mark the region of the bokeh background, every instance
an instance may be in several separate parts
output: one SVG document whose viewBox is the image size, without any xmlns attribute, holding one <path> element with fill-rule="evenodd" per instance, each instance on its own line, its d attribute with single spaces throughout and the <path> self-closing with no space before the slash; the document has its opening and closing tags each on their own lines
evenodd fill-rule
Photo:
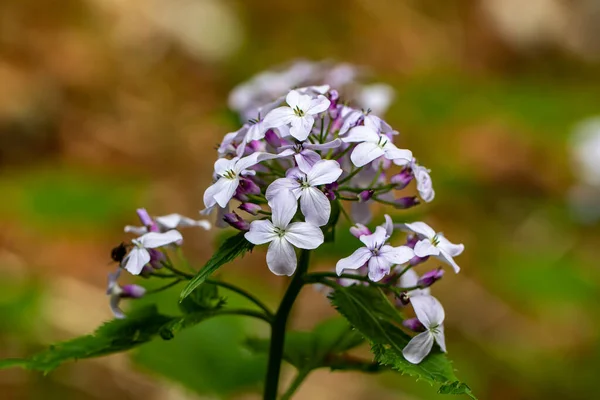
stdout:
<svg viewBox="0 0 600 400">
<path fill-rule="evenodd" d="M 600 112 L 600 3 L 596 0 L 410 0 L 257 1 L 196 0 L 0 0 L 0 357 L 27 356 L 51 342 L 87 333 L 111 316 L 104 292 L 111 248 L 126 238 L 122 226 L 136 222 L 135 207 L 144 206 L 154 215 L 176 212 L 197 217 L 221 136 L 238 128 L 226 106 L 228 91 L 261 70 L 299 58 L 350 62 L 370 69 L 374 81 L 384 81 L 396 89 L 396 97 L 386 119 L 403 134 L 402 140 L 431 171 L 437 195 L 435 202 L 395 216 L 426 220 L 468 249 L 458 260 L 464 270 L 457 276 L 448 274 L 434 289 L 446 308 L 448 347 L 458 374 L 483 399 L 594 399 L 600 370 L 599 257 L 600 229 L 593 212 L 600 207 L 599 191 L 583 183 L 571 150 L 574 126 Z M 225 318 L 204 323 L 168 342 L 155 341 L 132 353 L 65 365 L 48 376 L 16 370 L 0 371 L 0 399 L 122 399 L 167 400 L 217 398 L 256 399 L 263 375 L 265 358 L 251 354 L 241 343 L 249 334 L 266 334 L 264 327 L 251 321 Z M 297 399 L 437 399 L 434 388 L 392 373 L 375 376 L 319 371 L 310 376 Z M 261 250 L 222 269 L 221 276 L 255 290 L 275 306 L 287 282 L 268 273 Z M 323 295 L 309 288 L 303 291 L 291 325 L 307 330 L 319 320 L 334 315 Z M 185 253 L 200 266 L 210 255 L 220 233 L 187 230 Z M 146 301 L 159 301 L 163 311 L 175 310 L 175 291 Z M 332 268 L 335 259 L 323 251 L 319 268 Z M 332 253 L 347 254 L 352 244 L 341 242 Z M 574 209 L 574 196 L 588 207 Z"/>
</svg>

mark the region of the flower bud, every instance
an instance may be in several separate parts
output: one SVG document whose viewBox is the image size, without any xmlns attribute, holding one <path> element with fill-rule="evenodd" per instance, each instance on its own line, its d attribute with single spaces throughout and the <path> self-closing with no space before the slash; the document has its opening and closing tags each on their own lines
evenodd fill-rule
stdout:
<svg viewBox="0 0 600 400">
<path fill-rule="evenodd" d="M 428 260 L 429 258 L 429 256 L 424 257 L 420 257 L 415 255 L 410 261 L 409 259 L 409 263 L 411 266 L 415 266 L 420 264 Z"/>
<path fill-rule="evenodd" d="M 419 204 L 419 199 L 415 196 L 407 196 L 409 197 L 404 197 L 396 199 L 394 202 L 397 209 L 407 209 L 415 206 Z"/>
<path fill-rule="evenodd" d="M 250 224 L 233 211 L 232 213 L 230 213 L 224 214 L 223 219 L 226 223 L 238 230 L 243 231 L 248 231 L 250 228 Z"/>
<path fill-rule="evenodd" d="M 357 195 L 359 202 L 366 202 L 370 200 L 373 196 L 374 194 L 374 190 L 364 190 Z"/>
<path fill-rule="evenodd" d="M 121 296 L 123 298 L 139 298 L 143 297 L 146 292 L 145 288 L 141 286 L 133 284 L 130 284 L 122 286 L 121 291 L 122 289 Z"/>
<path fill-rule="evenodd" d="M 418 236 L 413 234 L 409 234 L 407 237 L 407 239 L 405 245 L 410 248 L 413 249 L 414 249 L 415 245 L 419 242 L 419 240 Z"/>
<path fill-rule="evenodd" d="M 255 216 L 259 213 L 258 212 L 262 210 L 261 206 L 257 204 L 251 203 L 242 203 L 238 208 L 243 211 Z"/>
<path fill-rule="evenodd" d="M 273 129 L 270 129 L 266 131 L 265 135 L 265 139 L 267 143 L 271 146 L 275 148 L 279 148 L 282 144 L 281 138 L 277 135 Z"/>
<path fill-rule="evenodd" d="M 157 225 L 150 216 L 145 208 L 140 208 L 136 210 L 136 212 L 142 224 L 148 228 L 148 231 L 156 232 L 160 231 L 159 230 Z"/>
<path fill-rule="evenodd" d="M 418 285 L 425 288 L 430 286 L 437 281 L 441 279 L 444 274 L 444 271 L 441 267 L 434 270 L 428 272 L 421 276 L 419 280 L 418 281 Z"/>
<path fill-rule="evenodd" d="M 350 233 L 357 238 L 360 238 L 360 236 L 367 235 L 371 235 L 372 233 L 369 229 L 369 228 L 362 224 L 358 223 L 356 225 L 350 228 Z"/>
<path fill-rule="evenodd" d="M 252 195 L 257 195 L 261 193 L 260 187 L 250 179 L 242 177 L 240 177 L 240 180 L 238 188 L 241 194 Z"/>
<path fill-rule="evenodd" d="M 336 198 L 335 190 L 337 190 L 339 186 L 337 182 L 333 182 L 333 183 L 325 185 L 324 192 L 327 198 L 331 201 L 335 200 Z"/>
<path fill-rule="evenodd" d="M 423 332 L 426 330 L 422 323 L 416 318 L 410 318 L 412 319 L 407 319 L 403 321 L 402 320 L 402 325 L 410 330 L 414 332 Z"/>
<path fill-rule="evenodd" d="M 162 262 L 166 260 L 165 254 L 156 249 L 152 248 L 151 249 L 147 249 L 150 254 L 151 257 L 149 262 L 148 265 L 154 269 L 158 269 L 162 268 Z"/>
<path fill-rule="evenodd" d="M 396 189 L 402 189 L 406 187 L 413 179 L 413 175 L 411 169 L 407 168 L 406 168 L 401 171 L 401 172 L 397 174 L 392 176 L 390 179 L 390 183 L 394 184 L 396 185 Z"/>
</svg>

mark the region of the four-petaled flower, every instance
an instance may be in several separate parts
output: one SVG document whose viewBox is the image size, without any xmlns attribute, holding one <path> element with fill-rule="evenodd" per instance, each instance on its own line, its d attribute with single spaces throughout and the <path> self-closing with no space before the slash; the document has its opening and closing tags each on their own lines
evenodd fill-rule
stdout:
<svg viewBox="0 0 600 400">
<path fill-rule="evenodd" d="M 391 266 L 395 264 L 402 264 L 408 262 L 414 255 L 413 250 L 406 246 L 393 247 L 385 244 L 389 237 L 385 227 L 379 225 L 373 234 L 367 235 L 362 235 L 359 239 L 365 246 L 358 249 L 351 255 L 338 261 L 336 265 L 336 271 L 339 276 L 347 269 L 355 270 L 367 263 L 369 271 L 368 276 L 370 280 L 377 282 L 390 272 Z"/>
<path fill-rule="evenodd" d="M 328 198 L 317 186 L 328 184 L 337 180 L 343 172 L 338 163 L 332 160 L 320 160 L 304 173 L 297 169 L 290 170 L 288 177 L 275 180 L 268 188 L 266 192 L 266 196 L 268 200 L 272 200 L 282 191 L 289 191 L 293 193 L 296 199 L 300 199 L 300 207 L 306 221 L 315 225 L 320 226 L 327 224 L 331 213 L 331 206 Z"/>
<path fill-rule="evenodd" d="M 278 128 L 285 125 L 290 125 L 290 134 L 298 140 L 303 141 L 307 139 L 314 125 L 314 115 L 327 110 L 330 105 L 330 100 L 323 95 L 319 95 L 315 98 L 309 95 L 305 95 L 295 90 L 291 90 L 286 97 L 286 102 L 288 106 L 279 107 L 269 112 L 265 117 L 263 122 L 263 126 L 269 128 Z"/>
<path fill-rule="evenodd" d="M 301 249 L 314 249 L 320 246 L 324 241 L 324 237 L 320 228 L 307 222 L 291 222 L 297 210 L 298 205 L 296 197 L 289 191 L 281 191 L 269 202 L 272 212 L 272 220 L 256 220 L 251 223 L 249 231 L 245 234 L 245 238 L 250 242 L 256 245 L 270 243 L 267 253 L 266 259 L 268 267 L 275 275 L 291 275 L 296 271 L 297 259 L 294 246 Z"/>
<path fill-rule="evenodd" d="M 151 255 L 148 249 L 152 249 L 165 246 L 183 240 L 182 235 L 176 230 L 171 230 L 163 233 L 155 232 L 150 232 L 143 235 L 136 239 L 131 240 L 134 246 L 123 260 L 124 268 L 133 275 L 139 275 L 145 265 L 149 263 L 151 259 Z"/>
<path fill-rule="evenodd" d="M 464 244 L 454 244 L 444 237 L 442 233 L 436 233 L 430 226 L 423 222 L 412 222 L 414 223 L 398 224 L 395 226 L 405 231 L 413 232 L 418 236 L 419 240 L 414 247 L 414 252 L 416 256 L 421 257 L 433 256 L 452 266 L 456 273 L 460 272 L 460 268 L 456 263 L 453 258 L 461 254 L 464 250 Z"/>
<path fill-rule="evenodd" d="M 407 361 L 414 364 L 420 363 L 430 352 L 435 341 L 442 351 L 446 352 L 443 321 L 445 317 L 444 309 L 438 300 L 431 296 L 426 295 L 410 297 L 410 301 L 413 307 L 418 320 L 426 330 L 412 338 L 402 352 Z"/>
</svg>

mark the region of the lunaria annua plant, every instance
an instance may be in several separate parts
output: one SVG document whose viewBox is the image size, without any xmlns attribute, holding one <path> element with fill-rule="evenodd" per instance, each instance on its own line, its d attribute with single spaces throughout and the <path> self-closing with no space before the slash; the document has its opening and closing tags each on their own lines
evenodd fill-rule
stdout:
<svg viewBox="0 0 600 400">
<path fill-rule="evenodd" d="M 271 339 L 249 338 L 246 346 L 257 352 L 269 352 L 263 398 L 277 399 L 282 359 L 297 368 L 296 378 L 280 398 L 289 399 L 307 375 L 316 368 L 373 372 L 392 369 L 439 386 L 439 393 L 472 395 L 468 386 L 457 379 L 446 353 L 444 326 L 445 313 L 440 301 L 431 295 L 432 285 L 442 278 L 446 267 L 456 274 L 461 270 L 453 258 L 463 253 L 463 245 L 454 243 L 424 222 L 395 223 L 389 215 L 371 225 L 371 206 L 378 202 L 392 210 L 404 210 L 435 199 L 429 169 L 419 164 L 412 152 L 403 146 L 401 135 L 369 108 L 384 112 L 393 94 L 385 85 L 359 85 L 359 71 L 348 65 L 300 62 L 280 71 L 262 73 L 231 92 L 230 105 L 245 122 L 239 130 L 224 135 L 214 167 L 213 182 L 204 193 L 204 215 L 216 214 L 217 226 L 231 226 L 241 232 L 228 238 L 195 275 L 183 270 L 189 266 L 182 253 L 183 239 L 180 228 L 197 226 L 210 230 L 211 224 L 174 214 L 153 218 L 143 209 L 138 210 L 141 227 L 128 226 L 124 230 L 138 237 L 113 249 L 112 258 L 120 264 L 117 272 L 110 275 L 108 290 L 111 307 L 117 319 L 102 326 L 94 334 L 57 345 L 26 360 L 5 360 L 4 365 L 18 365 L 47 372 L 67 360 L 92 357 L 130 349 L 157 336 L 171 340 L 180 330 L 220 315 L 236 315 L 258 318 L 271 326 Z M 256 247 L 266 254 L 266 267 L 276 275 L 292 277 L 282 300 L 275 312 L 247 290 L 211 277 L 218 268 Z M 117 280 L 122 269 L 148 279 L 164 279 L 166 284 L 155 291 L 186 282 L 179 299 L 181 316 L 160 315 L 154 307 L 134 311 L 125 317 L 118 302 L 152 294 L 139 285 L 119 285 Z M 322 323 L 311 332 L 286 332 L 286 321 L 299 292 L 306 285 L 315 285 L 343 317 Z M 312 249 L 326 248 L 335 240 L 339 224 L 348 225 L 354 238 L 346 255 L 324 272 L 309 271 Z M 248 299 L 248 308 L 229 308 L 220 291 L 233 291 Z M 369 343 L 374 359 L 361 359 L 350 351 L 365 342 Z M 438 262 L 433 270 L 418 272 L 414 270 L 431 257 Z M 415 180 L 416 192 L 406 188 Z"/>
</svg>

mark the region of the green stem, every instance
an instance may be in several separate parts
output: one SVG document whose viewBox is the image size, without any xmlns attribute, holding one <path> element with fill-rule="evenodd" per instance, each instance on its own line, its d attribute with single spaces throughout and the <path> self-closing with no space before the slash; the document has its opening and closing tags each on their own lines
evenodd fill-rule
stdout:
<svg viewBox="0 0 600 400">
<path fill-rule="evenodd" d="M 182 279 L 177 279 L 168 284 L 158 288 L 146 291 L 145 295 L 153 294 L 166 290 L 176 285 L 182 281 Z"/>
<path fill-rule="evenodd" d="M 193 279 L 194 275 L 186 273 L 175 268 L 175 266 L 174 268 L 170 262 L 161 262 L 164 268 L 183 278 L 188 280 Z"/>
<path fill-rule="evenodd" d="M 302 369 L 304 370 L 299 370 L 296 376 L 286 391 L 279 400 L 287 400 L 291 399 L 293 395 L 303 382 L 309 374 L 311 370 Z"/>
<path fill-rule="evenodd" d="M 358 167 L 360 168 L 357 168 L 353 171 L 346 177 L 337 183 L 340 185 L 341 185 L 353 178 L 353 177 L 361 171 L 363 167 Z"/>
<path fill-rule="evenodd" d="M 240 295 L 244 297 L 256 305 L 264 311 L 271 319 L 274 318 L 274 315 L 270 309 L 259 299 L 250 293 L 232 284 L 221 281 L 210 279 L 206 279 L 205 282 L 211 284 L 225 288 Z"/>
<path fill-rule="evenodd" d="M 304 283 L 303 277 L 307 271 L 310 257 L 310 251 L 306 250 L 301 250 L 300 257 L 297 270 L 290 283 L 279 307 L 275 315 L 272 326 L 268 365 L 263 400 L 276 400 L 278 392 L 279 379 L 283 354 L 287 320 L 293 305 Z"/>
<path fill-rule="evenodd" d="M 423 287 L 418 285 L 410 287 L 403 288 L 392 286 L 389 284 L 384 284 L 371 281 L 367 276 L 363 276 L 351 274 L 345 274 L 337 275 L 336 273 L 328 272 L 317 272 L 305 275 L 305 281 L 308 283 L 320 283 L 325 284 L 329 286 L 327 282 L 327 278 L 333 278 L 338 279 L 340 278 L 351 279 L 363 282 L 367 282 L 371 286 L 379 287 L 384 289 L 388 289 L 392 291 L 397 294 L 418 289 L 423 289 Z"/>
<path fill-rule="evenodd" d="M 247 316 L 250 317 L 260 319 L 270 324 L 272 323 L 272 319 L 269 316 L 262 312 L 254 310 L 242 309 L 226 309 L 220 310 L 214 316 L 233 315 Z"/>
</svg>

